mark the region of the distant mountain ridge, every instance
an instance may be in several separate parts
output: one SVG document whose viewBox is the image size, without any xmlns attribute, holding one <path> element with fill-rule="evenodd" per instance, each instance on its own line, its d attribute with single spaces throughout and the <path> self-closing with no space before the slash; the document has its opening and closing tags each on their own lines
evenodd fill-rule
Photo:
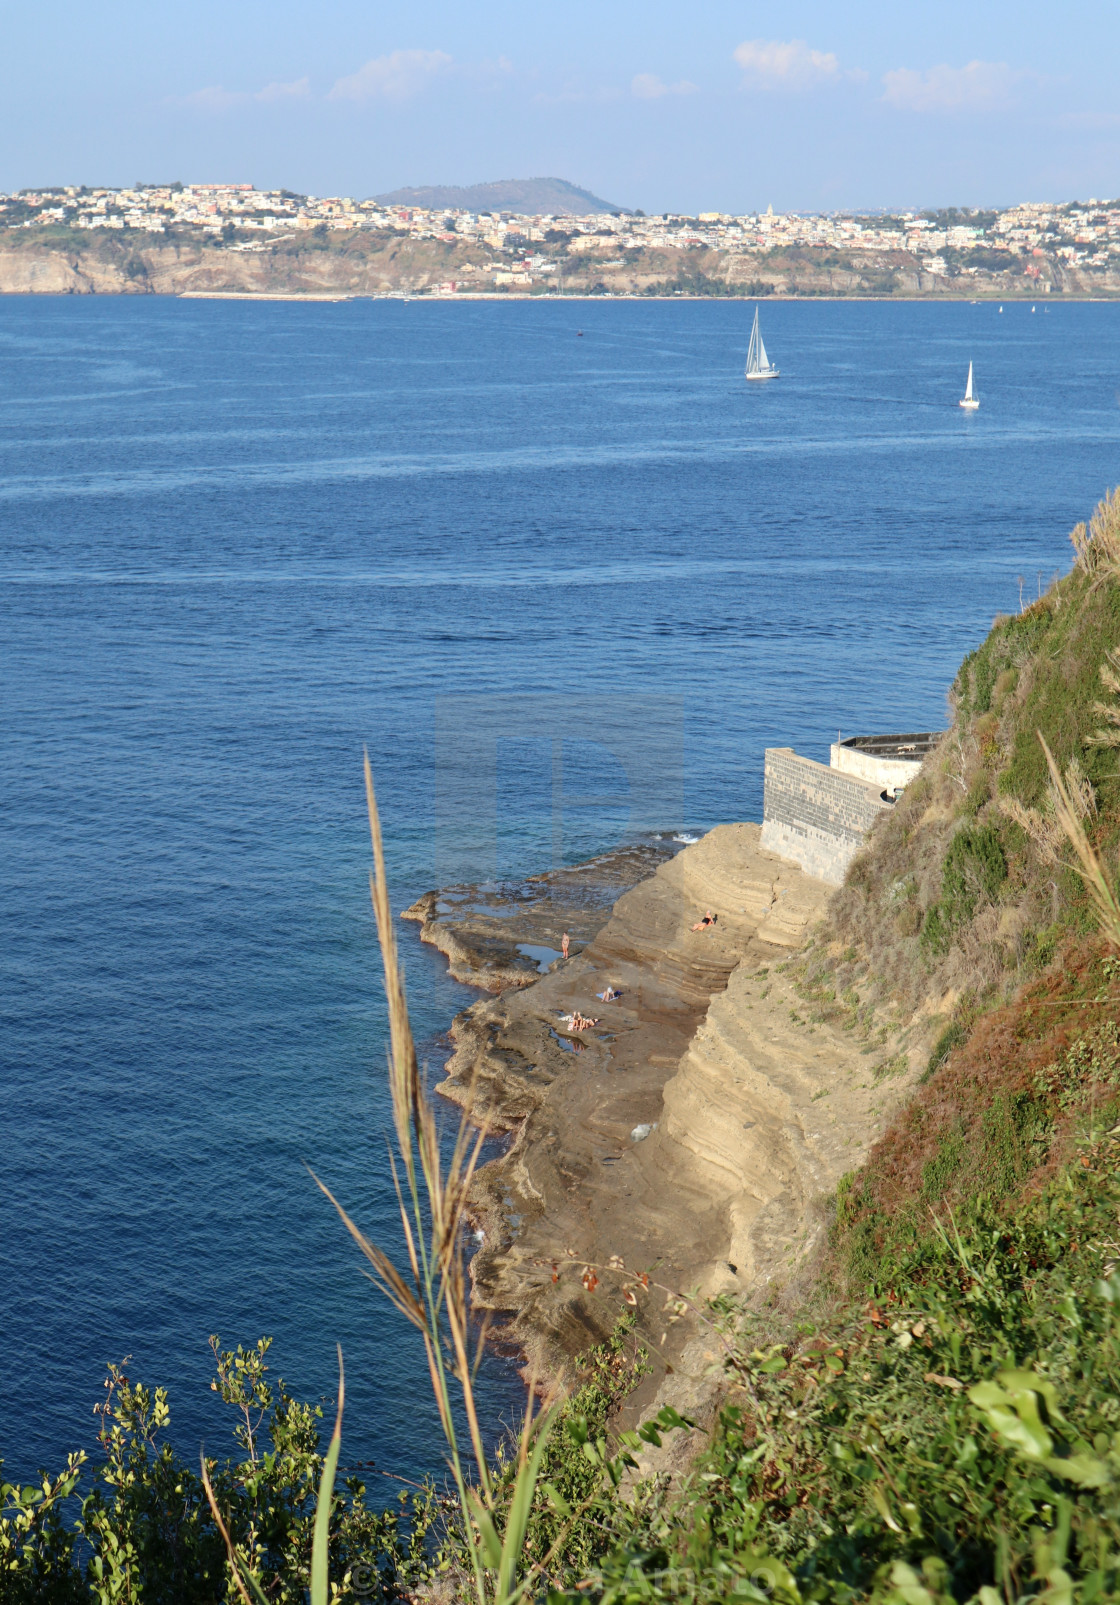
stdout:
<svg viewBox="0 0 1120 1605">
<path fill-rule="evenodd" d="M 623 214 L 628 211 L 560 178 L 539 177 L 519 180 L 505 180 L 468 186 L 429 186 L 400 189 L 374 197 L 379 203 L 426 209 L 442 208 L 478 212 L 509 212 L 524 215 L 583 215 L 591 213 Z"/>
</svg>

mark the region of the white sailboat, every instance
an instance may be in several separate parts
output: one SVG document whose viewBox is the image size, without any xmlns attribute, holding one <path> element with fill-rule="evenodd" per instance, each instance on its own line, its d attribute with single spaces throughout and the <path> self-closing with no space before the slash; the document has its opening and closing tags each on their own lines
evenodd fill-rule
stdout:
<svg viewBox="0 0 1120 1605">
<path fill-rule="evenodd" d="M 746 365 L 744 372 L 746 380 L 762 380 L 779 376 L 779 368 L 770 364 L 761 335 L 759 325 L 759 312 L 756 306 Z"/>
<path fill-rule="evenodd" d="M 969 410 L 975 410 L 979 408 L 980 403 L 974 394 L 973 365 L 970 360 L 965 394 L 959 403 L 960 407 Z"/>
</svg>

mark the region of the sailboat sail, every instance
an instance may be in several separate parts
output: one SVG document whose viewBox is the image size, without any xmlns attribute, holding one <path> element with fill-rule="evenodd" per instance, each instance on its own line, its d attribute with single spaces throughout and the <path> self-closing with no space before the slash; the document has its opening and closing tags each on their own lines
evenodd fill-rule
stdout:
<svg viewBox="0 0 1120 1605">
<path fill-rule="evenodd" d="M 973 372 L 973 365 L 970 360 L 969 366 L 965 394 L 958 404 L 963 408 L 969 410 L 977 410 L 980 404 L 974 393 Z"/>
<path fill-rule="evenodd" d="M 777 376 L 779 370 L 770 364 L 760 332 L 758 308 L 756 306 L 745 370 L 745 378 L 753 380 L 759 380 Z"/>
</svg>

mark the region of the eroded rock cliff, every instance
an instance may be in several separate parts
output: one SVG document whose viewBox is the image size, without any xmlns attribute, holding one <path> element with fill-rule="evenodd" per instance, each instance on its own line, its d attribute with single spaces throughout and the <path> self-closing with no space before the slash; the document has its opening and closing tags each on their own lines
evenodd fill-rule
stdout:
<svg viewBox="0 0 1120 1605">
<path fill-rule="evenodd" d="M 476 1303 L 505 1317 L 536 1376 L 555 1376 L 569 1359 L 611 1330 L 631 1292 L 642 1336 L 677 1375 L 697 1368 L 696 1325 L 676 1320 L 670 1290 L 755 1292 L 788 1275 L 822 1230 L 817 1204 L 862 1157 L 923 1061 L 924 1041 L 811 1022 L 785 964 L 824 912 L 831 889 L 759 846 L 756 824 L 719 826 L 625 894 L 584 949 L 531 985 L 482 999 L 457 1018 L 452 1031 L 457 1048 L 440 1091 L 510 1138 L 508 1152 L 479 1171 L 473 1202 L 486 1239 L 474 1262 Z M 692 928 L 710 910 L 714 924 Z"/>
</svg>

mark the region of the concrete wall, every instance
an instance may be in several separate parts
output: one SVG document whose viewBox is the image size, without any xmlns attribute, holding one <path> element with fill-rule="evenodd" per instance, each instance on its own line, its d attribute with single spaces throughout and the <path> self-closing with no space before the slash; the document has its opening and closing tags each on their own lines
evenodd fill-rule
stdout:
<svg viewBox="0 0 1120 1605">
<path fill-rule="evenodd" d="M 880 791 L 889 787 L 905 786 L 917 776 L 921 767 L 922 759 L 910 760 L 882 757 L 853 748 L 834 743 L 830 747 L 830 763 L 833 770 L 854 776 L 876 786 Z"/>
<path fill-rule="evenodd" d="M 889 804 L 879 798 L 881 787 L 800 756 L 788 747 L 765 751 L 764 786 L 764 820 L 759 845 L 799 864 L 808 873 L 833 885 L 841 885 L 849 863 L 862 846 L 866 833 Z"/>
</svg>

